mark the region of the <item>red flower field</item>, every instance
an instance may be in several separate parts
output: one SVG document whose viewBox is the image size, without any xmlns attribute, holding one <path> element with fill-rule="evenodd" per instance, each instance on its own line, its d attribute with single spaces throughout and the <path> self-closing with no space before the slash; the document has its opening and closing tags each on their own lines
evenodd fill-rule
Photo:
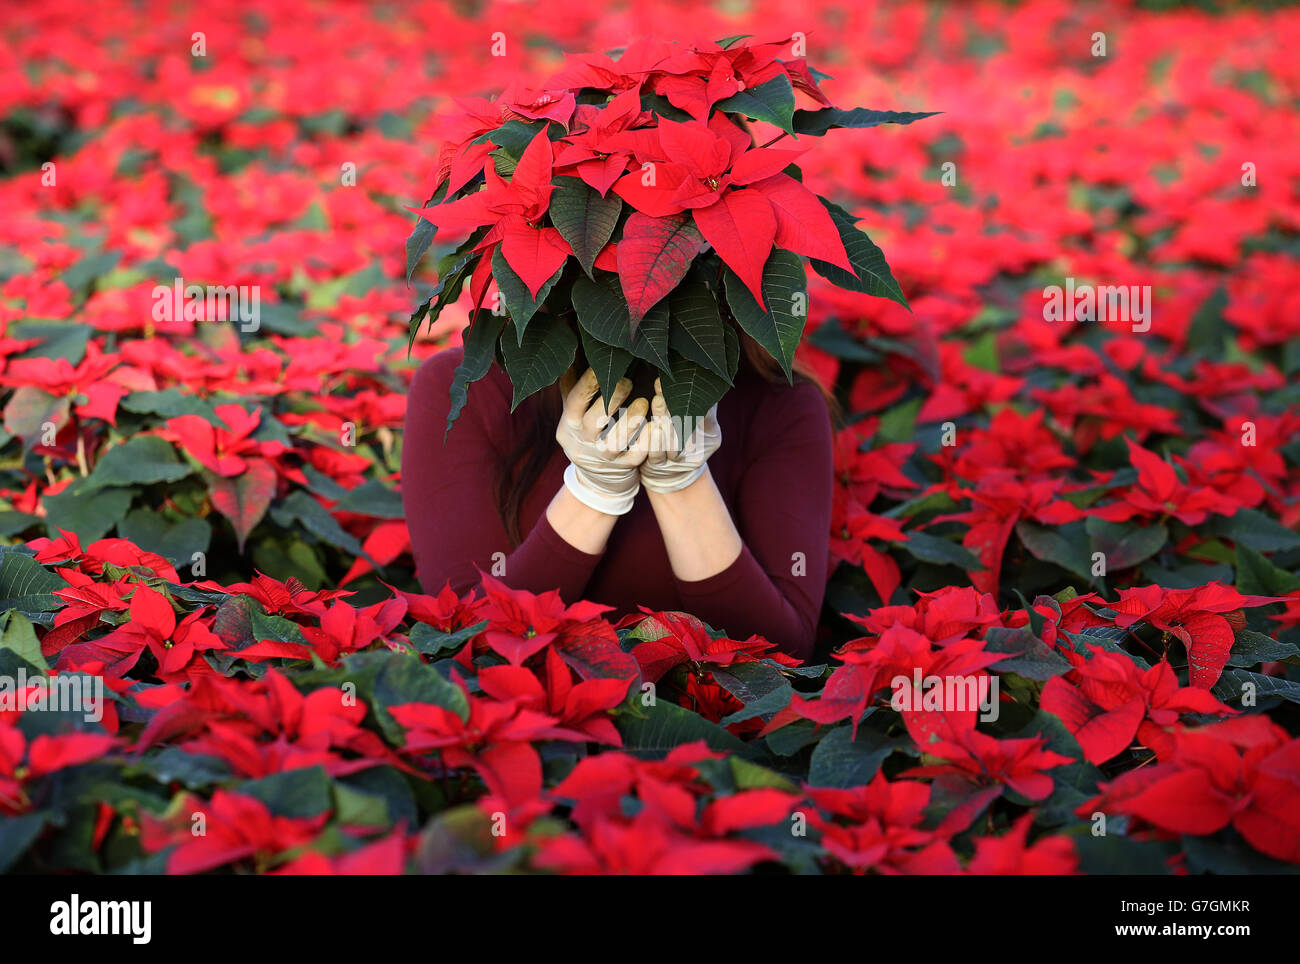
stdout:
<svg viewBox="0 0 1300 964">
<path fill-rule="evenodd" d="M 275 873 L 1278 873 L 1300 868 L 1300 72 L 1300 10 L 1120 2 L 775 2 L 567 4 L 559 17 L 526 0 L 433 2 L 378 8 L 348 2 L 82 5 L 50 0 L 8 5 L 0 84 L 0 872 Z M 564 51 L 616 51 L 638 36 L 706 44 L 754 34 L 826 73 L 790 81 L 799 106 L 938 112 L 922 121 L 790 138 L 725 174 L 725 142 L 685 123 L 661 138 L 672 162 L 744 192 L 650 195 L 623 181 L 616 112 L 550 161 L 658 216 L 686 212 L 761 304 L 763 265 L 722 220 L 725 206 L 798 189 L 781 170 L 797 150 L 805 185 L 842 208 L 883 250 L 905 301 L 846 290 L 809 271 L 807 326 L 797 354 L 842 400 L 825 606 L 815 659 L 796 662 L 762 637 L 736 639 L 684 612 L 615 619 L 598 603 L 518 591 L 489 576 L 475 594 L 420 592 L 401 507 L 405 390 L 419 362 L 460 341 L 477 296 L 468 289 L 427 327 L 410 313 L 462 270 L 453 253 L 477 224 L 510 225 L 540 186 L 522 176 L 446 206 L 426 255 L 415 216 L 440 182 L 440 148 L 494 129 L 505 116 L 547 117 L 545 80 L 565 68 Z M 554 238 L 516 261 L 530 301 L 569 251 Z M 717 98 L 691 99 L 714 79 L 685 73 L 662 89 L 698 121 Z M 841 257 L 810 230 L 808 257 Z M 664 293 L 630 291 L 634 317 Z M 759 145 L 782 133 L 758 116 Z M 477 171 L 441 171 L 461 188 Z"/>
</svg>

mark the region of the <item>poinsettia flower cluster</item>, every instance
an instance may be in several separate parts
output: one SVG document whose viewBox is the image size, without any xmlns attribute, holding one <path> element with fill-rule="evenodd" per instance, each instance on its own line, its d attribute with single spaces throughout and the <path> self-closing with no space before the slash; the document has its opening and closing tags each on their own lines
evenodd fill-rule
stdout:
<svg viewBox="0 0 1300 964">
<path fill-rule="evenodd" d="M 805 58 L 792 56 L 799 39 L 791 36 L 761 42 L 745 36 L 686 44 L 649 39 L 633 40 L 616 59 L 604 54 L 573 54 L 564 69 L 534 87 L 515 82 L 494 100 L 456 98 L 460 113 L 446 117 L 430 203 L 417 210 L 422 220 L 408 244 L 408 273 L 440 230 L 469 236 L 442 267 L 438 290 L 411 314 L 412 335 L 425 320 L 432 324 L 468 280 L 474 322 L 465 345 L 487 361 L 499 353 L 515 389 L 515 404 L 556 380 L 575 357 L 578 342 L 568 320 L 575 320 L 607 397 L 639 353 L 661 375 L 670 412 L 679 416 L 702 415 L 732 383 L 738 356 L 729 352 L 719 304 L 789 372 L 806 315 L 804 256 L 835 285 L 906 302 L 879 250 L 844 211 L 804 186 L 796 162 L 806 150 L 767 146 L 789 136 L 821 137 L 830 129 L 910 123 L 929 114 L 833 108 Z M 500 312 L 508 321 L 477 316 L 494 281 Z M 542 308 L 553 292 L 571 292 L 572 307 Z M 752 120 L 778 132 L 761 146 L 748 126 Z M 457 373 L 458 387 L 474 380 L 468 369 Z M 818 106 L 796 111 L 797 94 Z"/>
</svg>

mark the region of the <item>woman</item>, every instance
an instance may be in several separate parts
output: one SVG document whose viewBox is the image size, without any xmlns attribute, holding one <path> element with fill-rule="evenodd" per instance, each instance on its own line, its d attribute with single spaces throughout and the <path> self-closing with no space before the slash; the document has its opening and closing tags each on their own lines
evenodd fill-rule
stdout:
<svg viewBox="0 0 1300 964">
<path fill-rule="evenodd" d="M 832 431 L 827 401 L 817 384 L 801 376 L 791 387 L 756 342 L 742 335 L 741 363 L 732 388 L 679 453 L 661 393 L 625 404 L 631 385 L 621 382 L 611 399 L 610 444 L 602 444 L 601 429 L 610 423 L 590 369 L 532 397 L 511 414 L 511 383 L 498 365 L 473 386 L 459 419 L 443 442 L 452 376 L 464 352 L 450 348 L 429 358 L 416 373 L 410 389 L 403 454 L 403 497 L 419 579 L 428 593 L 449 584 L 460 593 L 479 583 L 479 571 L 497 574 L 511 588 L 540 592 L 557 589 L 568 604 L 581 599 L 612 605 L 620 615 L 647 609 L 688 611 L 734 639 L 759 634 L 798 659 L 810 656 L 825 585 L 832 492 Z"/>
</svg>

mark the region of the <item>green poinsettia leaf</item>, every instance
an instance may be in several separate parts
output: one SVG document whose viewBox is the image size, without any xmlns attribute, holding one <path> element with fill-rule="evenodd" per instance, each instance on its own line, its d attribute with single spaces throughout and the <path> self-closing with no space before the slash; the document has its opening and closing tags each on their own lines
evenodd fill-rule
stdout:
<svg viewBox="0 0 1300 964">
<path fill-rule="evenodd" d="M 580 326 L 580 336 L 583 349 L 588 365 L 595 371 L 603 402 L 608 412 L 615 386 L 626 374 L 634 359 L 630 351 L 601 342 Z"/>
<path fill-rule="evenodd" d="M 664 371 L 671 371 L 672 364 L 669 357 L 669 309 L 666 301 L 655 305 L 641 322 L 634 336 L 630 332 L 628 307 L 615 276 L 600 271 L 595 281 L 581 276 L 575 280 L 572 292 L 572 302 L 581 326 L 596 339 L 606 344 L 623 349 Z"/>
<path fill-rule="evenodd" d="M 825 108 L 817 110 L 798 110 L 793 113 L 793 133 L 814 136 L 822 136 L 832 129 L 862 129 L 888 124 L 904 125 L 935 115 L 941 112 L 911 112 L 885 111 L 857 108 L 846 110 L 835 108 Z"/>
<path fill-rule="evenodd" d="M 560 278 L 564 270 L 563 264 L 538 290 L 536 300 L 530 295 L 528 287 L 509 264 L 498 244 L 492 258 L 492 273 L 496 281 L 502 299 L 513 323 L 515 331 L 521 346 L 529 323 Z"/>
<path fill-rule="evenodd" d="M 732 380 L 727 347 L 727 324 L 722 320 L 716 296 L 699 276 L 689 277 L 669 295 L 670 347 L 684 357 L 701 365 L 728 381 Z"/>
<path fill-rule="evenodd" d="M 819 197 L 820 201 L 827 209 L 840 235 L 854 273 L 823 261 L 809 259 L 814 270 L 820 275 L 843 289 L 889 299 L 910 310 L 908 303 L 892 273 L 881 249 L 862 231 L 856 227 L 857 219 L 837 205 Z"/>
<path fill-rule="evenodd" d="M 727 302 L 738 324 L 779 362 L 789 381 L 793 381 L 793 359 L 807 319 L 806 277 L 802 259 L 791 252 L 774 249 L 764 266 L 762 282 L 763 296 L 771 311 L 764 311 L 740 278 L 728 268 L 725 273 Z"/>
<path fill-rule="evenodd" d="M 500 342 L 502 357 L 514 390 L 511 411 L 515 410 L 521 402 L 536 392 L 553 384 L 573 364 L 579 340 L 568 322 L 554 315 L 544 314 L 537 317 L 520 339 L 513 330 L 513 322 L 507 325 Z"/>
<path fill-rule="evenodd" d="M 548 210 L 552 222 L 570 247 L 586 274 L 592 277 L 594 261 L 613 235 L 622 209 L 622 200 L 611 192 L 604 197 L 576 176 L 555 178 L 555 187 Z"/>
<path fill-rule="evenodd" d="M 503 314 L 480 310 L 475 315 L 463 338 L 464 348 L 463 360 L 454 371 L 450 389 L 451 405 L 449 409 L 444 438 L 458 418 L 467 400 L 469 384 L 482 378 L 486 375 L 495 359 L 497 343 L 507 320 Z"/>
<path fill-rule="evenodd" d="M 717 109 L 730 113 L 742 114 L 750 118 L 771 124 L 787 132 L 794 133 L 793 118 L 796 103 L 793 87 L 788 76 L 783 72 L 769 80 L 717 102 Z"/>
</svg>

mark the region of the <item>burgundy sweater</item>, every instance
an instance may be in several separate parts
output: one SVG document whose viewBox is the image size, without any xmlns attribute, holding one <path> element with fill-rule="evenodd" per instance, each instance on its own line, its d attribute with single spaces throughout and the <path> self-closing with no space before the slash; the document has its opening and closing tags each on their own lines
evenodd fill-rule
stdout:
<svg viewBox="0 0 1300 964">
<path fill-rule="evenodd" d="M 567 461 L 557 444 L 541 476 L 523 500 L 520 522 L 523 543 L 512 546 L 497 509 L 496 490 L 500 459 L 514 448 L 519 427 L 510 414 L 511 384 L 495 363 L 487 376 L 470 386 L 467 404 L 443 444 L 451 378 L 464 353 L 456 347 L 439 352 L 421 364 L 411 384 L 403 445 L 402 494 L 419 579 L 426 592 L 435 593 L 448 583 L 461 594 L 480 582 L 476 567 L 491 573 L 494 553 L 505 553 L 504 584 L 536 593 L 557 589 L 567 604 L 583 599 L 614 606 L 619 616 L 645 608 L 688 611 L 734 639 L 760 634 L 800 659 L 811 652 L 826 580 L 833 466 L 832 433 L 825 401 L 814 384 L 773 384 L 744 371 L 717 407 L 722 443 L 708 464 L 745 546 L 729 568 L 701 581 L 683 581 L 673 574 L 658 524 L 643 488 L 630 512 L 617 521 L 603 554 L 588 554 L 566 543 L 545 520 L 545 509 L 562 484 Z"/>
</svg>

